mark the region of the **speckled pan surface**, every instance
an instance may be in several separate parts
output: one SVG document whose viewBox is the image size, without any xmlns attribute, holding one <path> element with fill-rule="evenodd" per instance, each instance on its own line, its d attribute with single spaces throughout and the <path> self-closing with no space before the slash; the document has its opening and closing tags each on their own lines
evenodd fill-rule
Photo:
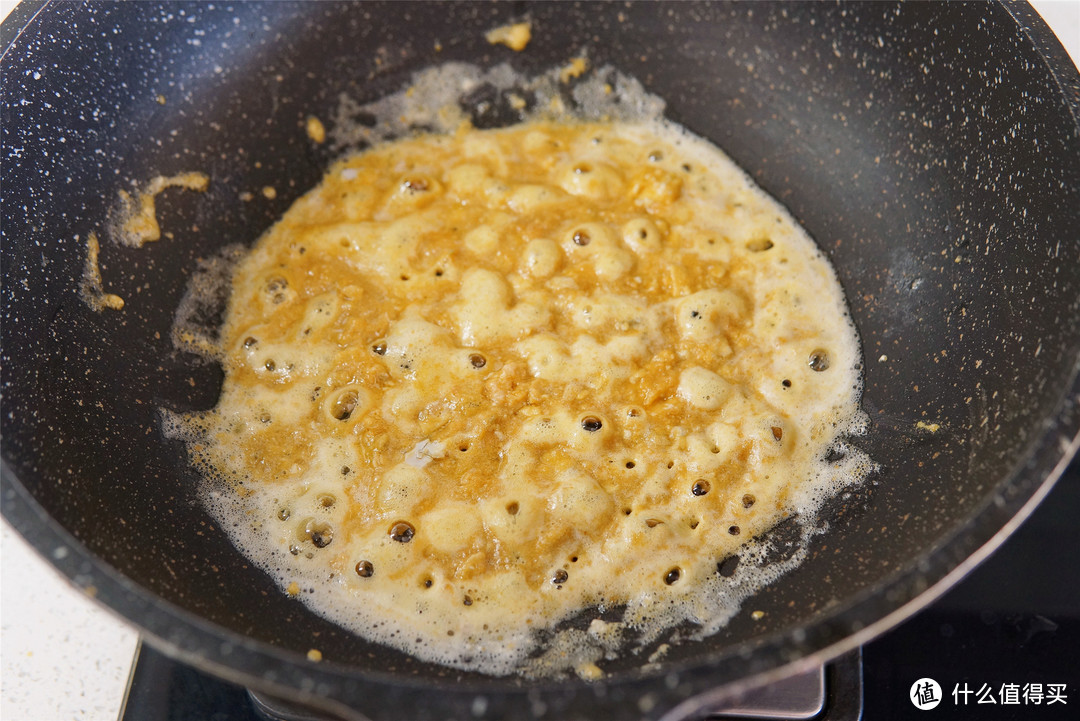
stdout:
<svg viewBox="0 0 1080 721">
<path fill-rule="evenodd" d="M 815 654 L 833 653 L 929 599 L 925 591 L 1008 527 L 1077 444 L 1080 341 L 1080 79 L 1053 37 L 1026 6 L 975 4 L 848 5 L 748 4 L 531 5 L 92 3 L 19 8 L 3 25 L 2 309 L 3 499 L 5 516 L 46 555 L 62 544 L 73 552 L 55 562 L 62 570 L 139 625 L 166 650 L 236 680 L 332 706 L 379 698 L 367 717 L 434 718 L 435 710 L 415 707 L 419 689 L 439 688 L 443 708 L 506 717 L 527 710 L 549 717 L 661 717 L 682 699 L 714 683 L 733 683 Z M 297 196 L 317 182 L 333 153 L 308 141 L 302 126 L 308 113 L 331 119 L 342 91 L 362 102 L 401 88 L 414 70 L 451 59 L 537 72 L 585 48 L 597 66 L 609 62 L 667 100 L 667 117 L 716 142 L 789 209 L 825 249 L 837 268 L 863 341 L 871 434 L 857 442 L 885 467 L 873 483 L 838 501 L 807 562 L 748 604 L 730 627 L 706 644 L 677 646 L 659 670 L 641 671 L 639 657 L 609 664 L 610 682 L 592 688 L 576 681 L 525 688 L 514 681 L 458 675 L 361 642 L 280 595 L 266 576 L 247 565 L 199 507 L 181 446 L 162 439 L 155 409 L 208 407 L 215 399 L 221 371 L 174 350 L 168 337 L 174 311 L 197 261 L 231 242 L 252 243 Z M 118 190 L 157 175 L 195 170 L 211 175 L 209 192 L 168 195 L 158 217 L 174 237 L 139 250 L 104 243 L 101 268 L 109 288 L 129 301 L 123 312 L 93 313 L 77 297 L 86 234 L 103 230 Z M 533 18 L 534 38 L 525 54 L 485 44 L 482 31 L 525 13 Z M 477 118 L 483 124 L 513 120 L 495 95 Z M 324 652 L 321 665 L 303 658 L 314 644 Z M 920 420 L 942 426 L 932 435 L 915 427 Z M 277 188 L 273 201 L 257 193 L 264 185 Z"/>
</svg>

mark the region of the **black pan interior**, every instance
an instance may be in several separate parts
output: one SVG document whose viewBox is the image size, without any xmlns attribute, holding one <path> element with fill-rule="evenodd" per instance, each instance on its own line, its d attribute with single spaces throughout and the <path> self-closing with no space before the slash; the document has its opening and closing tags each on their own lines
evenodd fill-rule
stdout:
<svg viewBox="0 0 1080 721">
<path fill-rule="evenodd" d="M 835 263 L 863 341 L 869 435 L 856 442 L 883 466 L 873 481 L 836 501 L 808 562 L 753 600 L 726 630 L 707 643 L 676 647 L 662 671 L 710 661 L 723 681 L 768 668 L 839 641 L 907 602 L 993 535 L 1037 489 L 1057 457 L 1038 444 L 1050 428 L 1067 441 L 1075 434 L 1076 372 L 1080 346 L 1080 150 L 1074 92 L 1060 86 L 1063 70 L 1028 37 L 1025 11 L 996 4 L 741 4 L 92 3 L 47 5 L 16 38 L 7 24 L 3 62 L 3 152 L 2 421 L 6 514 L 19 484 L 47 517 L 24 510 L 16 524 L 56 524 L 95 557 L 64 568 L 90 583 L 106 563 L 123 589 L 103 596 L 173 651 L 288 684 L 300 677 L 272 665 L 297 666 L 341 698 L 355 674 L 461 680 L 459 675 L 361 641 L 304 610 L 240 557 L 198 504 L 182 447 L 161 437 L 157 409 L 207 408 L 215 402 L 221 370 L 172 348 L 169 331 L 187 280 L 200 261 L 228 243 L 252 243 L 299 195 L 317 182 L 332 154 L 302 132 L 306 115 L 332 118 L 342 92 L 363 102 L 404 87 L 413 71 L 455 59 L 537 73 L 586 50 L 593 65 L 612 64 L 667 100 L 667 116 L 720 145 L 807 228 Z M 102 231 L 118 190 L 156 175 L 195 170 L 211 175 L 207 194 L 169 192 L 159 200 L 159 220 L 175 237 L 138 250 L 102 243 L 105 285 L 128 300 L 123 312 L 92 313 L 77 297 L 87 234 Z M 525 14 L 533 19 L 534 39 L 523 54 L 483 42 L 485 29 Z M 610 663 L 617 678 L 636 676 L 641 657 Z M 301 658 L 315 644 L 329 663 L 312 671 Z M 941 425 L 936 434 L 915 427 L 920 420 Z M 257 194 L 264 185 L 277 188 L 276 200 Z M 508 120 L 498 113 L 479 118 L 482 124 Z"/>
</svg>

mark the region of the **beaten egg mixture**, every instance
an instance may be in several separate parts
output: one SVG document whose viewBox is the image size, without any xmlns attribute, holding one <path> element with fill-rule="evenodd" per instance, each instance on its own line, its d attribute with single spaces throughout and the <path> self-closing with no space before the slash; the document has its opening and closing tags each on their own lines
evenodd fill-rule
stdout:
<svg viewBox="0 0 1080 721">
<path fill-rule="evenodd" d="M 199 440 L 190 446 L 202 469 L 222 480 L 210 499 L 244 551 L 313 609 L 364 636 L 436 662 L 498 674 L 520 669 L 536 651 L 537 633 L 587 609 L 627 607 L 622 626 L 589 630 L 593 636 L 707 621 L 724 592 L 716 564 L 788 515 L 853 479 L 823 459 L 838 435 L 857 426 L 860 354 L 838 283 L 821 253 L 790 217 L 714 147 L 666 123 L 533 123 L 504 129 L 412 138 L 382 145 L 341 161 L 270 230 L 236 269 L 222 339 L 226 376 L 219 406 L 199 418 Z"/>
</svg>

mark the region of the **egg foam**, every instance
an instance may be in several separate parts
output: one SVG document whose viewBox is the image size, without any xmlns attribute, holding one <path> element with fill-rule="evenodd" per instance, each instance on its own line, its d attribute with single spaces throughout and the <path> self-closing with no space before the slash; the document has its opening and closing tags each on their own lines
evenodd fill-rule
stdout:
<svg viewBox="0 0 1080 721">
<path fill-rule="evenodd" d="M 855 448 L 829 453 L 862 429 L 860 347 L 837 278 L 821 251 L 791 217 L 716 147 L 667 121 L 531 122 L 496 130 L 462 129 L 383 143 L 334 163 L 320 185 L 302 197 L 234 268 L 226 318 L 218 336 L 225 377 L 219 404 L 209 412 L 166 417 L 169 433 L 187 439 L 191 458 L 207 480 L 203 501 L 240 550 L 312 611 L 366 638 L 434 663 L 494 675 L 602 677 L 604 660 L 686 636 L 704 637 L 725 625 L 747 597 L 800 562 L 815 524 L 804 523 L 799 551 L 775 562 L 763 534 L 786 518 L 810 519 L 823 500 L 865 477 L 874 464 Z M 741 559 L 733 574 L 717 566 L 736 555 Z"/>
</svg>

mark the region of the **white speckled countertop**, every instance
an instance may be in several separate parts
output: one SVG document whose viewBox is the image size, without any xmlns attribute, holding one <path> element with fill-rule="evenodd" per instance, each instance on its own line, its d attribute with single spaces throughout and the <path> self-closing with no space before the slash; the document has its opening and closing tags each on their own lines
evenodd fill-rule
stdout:
<svg viewBox="0 0 1080 721">
<path fill-rule="evenodd" d="M 112 720 L 118 717 L 138 639 L 136 632 L 85 597 L 32 551 L 5 521 L 0 530 L 0 657 L 2 661 L 0 717 L 7 721 Z"/>
<path fill-rule="evenodd" d="M 0 530 L 0 718 L 6 721 L 111 721 L 118 718 L 138 639 L 136 632 L 72 587 L 43 560 L 4 522 Z M 1057 34 L 1075 62 L 1080 63 L 1080 0 L 1034 0 L 1032 4 Z M 0 0 L 0 20 L 17 4 L 12 0 Z"/>
</svg>

